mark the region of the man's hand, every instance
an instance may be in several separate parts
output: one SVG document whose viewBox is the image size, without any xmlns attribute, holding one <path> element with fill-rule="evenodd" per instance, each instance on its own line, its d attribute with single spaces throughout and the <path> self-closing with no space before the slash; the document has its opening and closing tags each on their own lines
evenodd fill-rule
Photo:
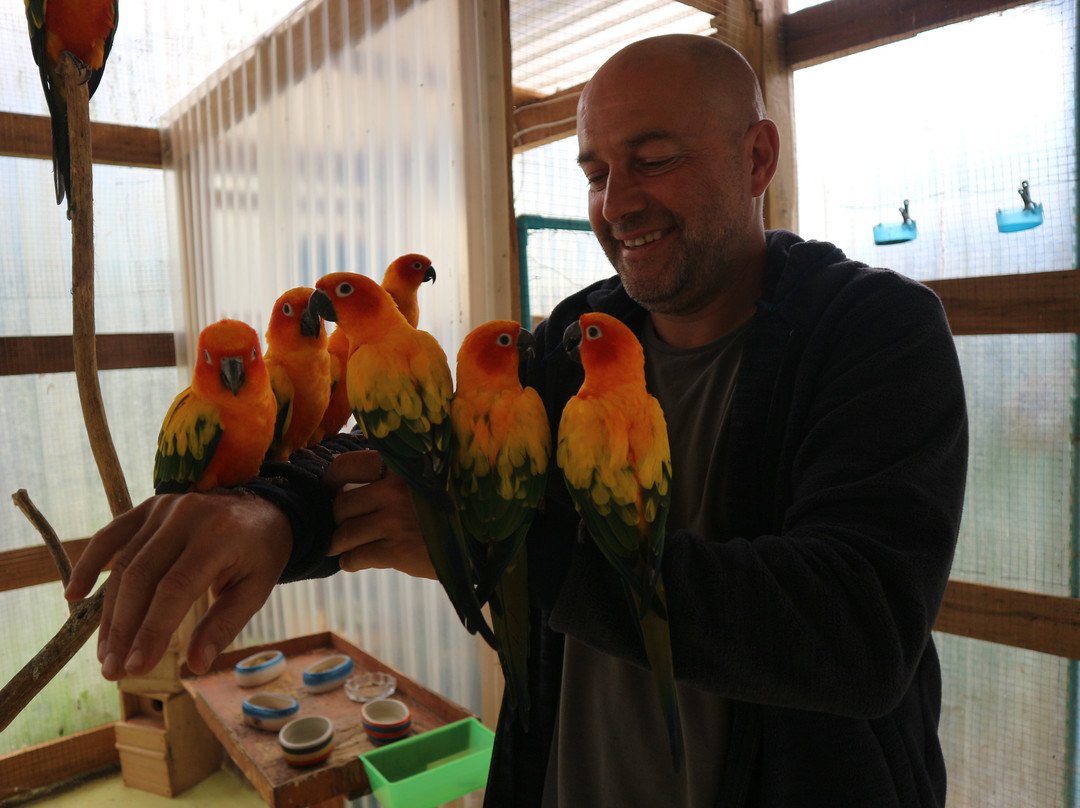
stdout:
<svg viewBox="0 0 1080 808">
<path fill-rule="evenodd" d="M 376 451 L 368 450 L 344 453 L 335 458 L 328 468 L 324 480 L 327 485 L 341 488 L 334 501 L 334 515 L 337 525 L 328 554 L 341 555 L 340 567 L 347 571 L 375 568 L 393 568 L 413 576 L 436 579 L 436 575 L 421 535 L 407 485 L 403 480 L 387 470 Z"/>
<path fill-rule="evenodd" d="M 113 558 L 113 566 L 107 583 L 97 652 L 104 678 L 115 681 L 127 675 L 145 675 L 161 659 L 172 636 L 195 601 L 209 589 L 216 598 L 192 634 L 187 653 L 188 666 L 196 673 L 204 673 L 218 653 L 229 644 L 268 597 L 288 561 L 292 543 L 291 528 L 285 515 L 270 503 L 248 493 L 156 495 L 124 514 L 96 533 L 74 568 L 64 596 L 73 601 L 87 596 L 103 567 Z"/>
</svg>

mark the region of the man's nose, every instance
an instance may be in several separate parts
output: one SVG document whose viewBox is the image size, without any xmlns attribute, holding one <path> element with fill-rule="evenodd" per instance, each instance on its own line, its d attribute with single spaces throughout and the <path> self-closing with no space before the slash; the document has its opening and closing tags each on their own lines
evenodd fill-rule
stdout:
<svg viewBox="0 0 1080 808">
<path fill-rule="evenodd" d="M 602 210 L 605 220 L 613 224 L 622 220 L 628 215 L 639 212 L 645 208 L 645 196 L 638 181 L 631 172 L 610 170 L 605 185 Z"/>
</svg>

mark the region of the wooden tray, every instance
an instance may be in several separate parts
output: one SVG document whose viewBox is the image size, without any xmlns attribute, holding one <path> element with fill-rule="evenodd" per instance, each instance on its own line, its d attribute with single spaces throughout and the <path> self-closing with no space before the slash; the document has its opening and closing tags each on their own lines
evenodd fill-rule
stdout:
<svg viewBox="0 0 1080 808">
<path fill-rule="evenodd" d="M 222 653 L 205 675 L 196 676 L 185 666 L 182 670 L 182 686 L 195 697 L 196 708 L 236 764 L 272 808 L 307 806 L 344 795 L 352 799 L 371 792 L 367 775 L 358 755 L 376 747 L 363 731 L 360 712 L 362 705 L 347 698 L 343 686 L 322 694 L 309 694 L 302 685 L 303 669 L 332 652 L 348 654 L 354 661 L 354 674 L 381 671 L 393 674 L 397 683 L 394 696 L 407 704 L 412 712 L 412 734 L 418 734 L 474 714 L 416 682 L 330 631 Z M 275 733 L 256 729 L 243 722 L 242 700 L 252 693 L 264 691 L 294 696 L 300 703 L 299 715 L 324 715 L 332 720 L 335 730 L 335 747 L 328 761 L 310 768 L 295 768 L 284 761 Z M 257 652 L 272 649 L 280 650 L 286 656 L 286 669 L 278 678 L 255 688 L 239 688 L 232 672 L 236 663 Z"/>
</svg>

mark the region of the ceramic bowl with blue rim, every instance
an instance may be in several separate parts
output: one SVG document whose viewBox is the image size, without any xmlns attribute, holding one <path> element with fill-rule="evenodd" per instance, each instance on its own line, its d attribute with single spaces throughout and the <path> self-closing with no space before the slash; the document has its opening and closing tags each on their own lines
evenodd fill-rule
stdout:
<svg viewBox="0 0 1080 808">
<path fill-rule="evenodd" d="M 361 719 L 365 732 L 374 743 L 382 744 L 401 739 L 409 735 L 411 728 L 411 711 L 405 703 L 397 699 L 386 698 L 365 702 L 361 709 Z"/>
<path fill-rule="evenodd" d="M 296 699 L 286 695 L 266 692 L 259 692 L 246 697 L 242 704 L 242 711 L 244 722 L 255 728 L 268 731 L 278 731 L 289 721 L 297 716 L 299 709 L 299 703 Z"/>
<path fill-rule="evenodd" d="M 314 694 L 326 692 L 340 686 L 352 672 L 354 667 L 353 659 L 345 654 L 333 654 L 322 658 L 308 666 L 303 672 L 303 684 L 307 691 Z"/>
<path fill-rule="evenodd" d="M 278 737 L 283 756 L 288 763 L 297 767 L 313 766 L 323 762 L 329 757 L 334 747 L 334 730 L 332 722 L 324 716 L 312 715 L 293 719 L 284 725 L 279 732 Z"/>
<path fill-rule="evenodd" d="M 280 650 L 267 650 L 259 652 L 247 657 L 236 664 L 234 669 L 234 673 L 237 684 L 242 687 L 256 687 L 273 680 L 285 670 L 285 656 Z"/>
</svg>

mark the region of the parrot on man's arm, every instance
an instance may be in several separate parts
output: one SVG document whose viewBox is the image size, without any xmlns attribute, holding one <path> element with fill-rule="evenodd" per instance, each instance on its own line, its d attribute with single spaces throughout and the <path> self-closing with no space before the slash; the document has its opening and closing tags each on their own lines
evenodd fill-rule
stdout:
<svg viewBox="0 0 1080 808">
<path fill-rule="evenodd" d="M 256 476 L 273 437 L 277 408 L 256 331 L 242 321 L 223 319 L 204 328 L 199 337 L 192 383 L 175 398 L 166 415 L 160 431 L 153 475 L 156 494 L 208 490 L 215 487 L 230 487 L 244 483 Z"/>
<path fill-rule="evenodd" d="M 673 765 L 678 772 L 683 755 L 683 741 L 675 685 L 665 592 L 660 570 L 670 501 L 671 460 L 665 419 L 659 402 L 646 391 L 643 348 L 629 327 L 609 315 L 591 311 L 567 328 L 563 338 L 564 348 L 584 366 L 585 379 L 579 391 L 566 403 L 559 423 L 556 458 L 571 496 L 587 530 L 607 561 L 619 572 L 630 608 L 635 612 L 669 736 Z"/>
<path fill-rule="evenodd" d="M 391 296 L 411 326 L 416 327 L 419 319 L 419 308 L 417 300 L 417 290 L 421 283 L 430 280 L 434 282 L 436 274 L 429 259 L 419 254 L 406 254 L 394 260 L 387 268 L 381 285 Z M 332 395 L 321 423 L 312 437 L 313 444 L 337 433 L 343 428 L 351 413 L 347 395 L 347 366 L 350 349 L 344 330 L 337 328 L 329 335 L 327 347 L 331 355 Z"/>
<path fill-rule="evenodd" d="M 311 436 L 311 443 L 317 443 L 340 432 L 351 415 L 351 408 L 348 401 L 347 384 L 347 365 L 349 357 L 349 342 L 344 330 L 337 326 L 327 337 L 327 349 L 330 359 L 330 376 L 331 390 L 330 397 L 319 425 Z"/>
<path fill-rule="evenodd" d="M 70 52 L 88 69 L 88 95 L 92 98 L 100 82 L 113 43 L 118 17 L 118 0 L 24 0 L 27 21 L 33 56 L 38 66 L 42 85 L 50 113 L 52 130 L 54 179 L 57 205 L 61 203 L 70 190 L 70 151 L 66 102 L 55 71 L 63 53 Z"/>
<path fill-rule="evenodd" d="M 489 603 L 494 633 L 499 642 L 499 656 L 512 706 L 524 729 L 528 729 L 527 663 L 529 648 L 529 611 L 527 563 L 524 539 L 545 489 L 551 446 L 550 426 L 544 406 L 535 389 L 522 387 L 518 375 L 519 355 L 532 353 L 534 342 L 532 334 L 513 321 L 495 320 L 475 328 L 464 340 L 457 355 L 457 388 L 449 409 L 455 437 L 451 466 L 451 490 L 456 499 L 478 583 L 478 599 Z"/>
<path fill-rule="evenodd" d="M 472 633 L 479 632 L 494 649 L 498 644 L 477 600 L 458 515 L 448 489 L 452 436 L 449 408 L 453 392 L 450 370 L 443 350 L 433 336 L 410 326 L 389 294 L 378 283 L 363 275 L 339 272 L 322 277 L 317 283 L 309 305 L 314 313 L 344 329 L 352 347 L 347 373 L 348 394 L 353 413 L 372 447 L 378 451 L 388 467 L 408 484 L 425 543 L 437 575 L 464 625 Z"/>
<path fill-rule="evenodd" d="M 386 268 L 381 285 L 391 296 L 411 326 L 417 327 L 419 319 L 419 308 L 417 300 L 417 292 L 420 285 L 429 280 L 434 283 L 436 274 L 431 262 L 426 256 L 410 253 L 398 257 Z"/>
<path fill-rule="evenodd" d="M 325 412 L 331 396 L 331 360 L 327 348 L 327 338 L 322 319 L 310 312 L 307 305 L 313 288 L 297 287 L 284 292 L 277 300 L 266 333 L 267 348 L 265 360 L 273 391 L 278 404 L 277 426 L 267 459 L 287 460 L 294 451 L 308 445 Z"/>
</svg>

